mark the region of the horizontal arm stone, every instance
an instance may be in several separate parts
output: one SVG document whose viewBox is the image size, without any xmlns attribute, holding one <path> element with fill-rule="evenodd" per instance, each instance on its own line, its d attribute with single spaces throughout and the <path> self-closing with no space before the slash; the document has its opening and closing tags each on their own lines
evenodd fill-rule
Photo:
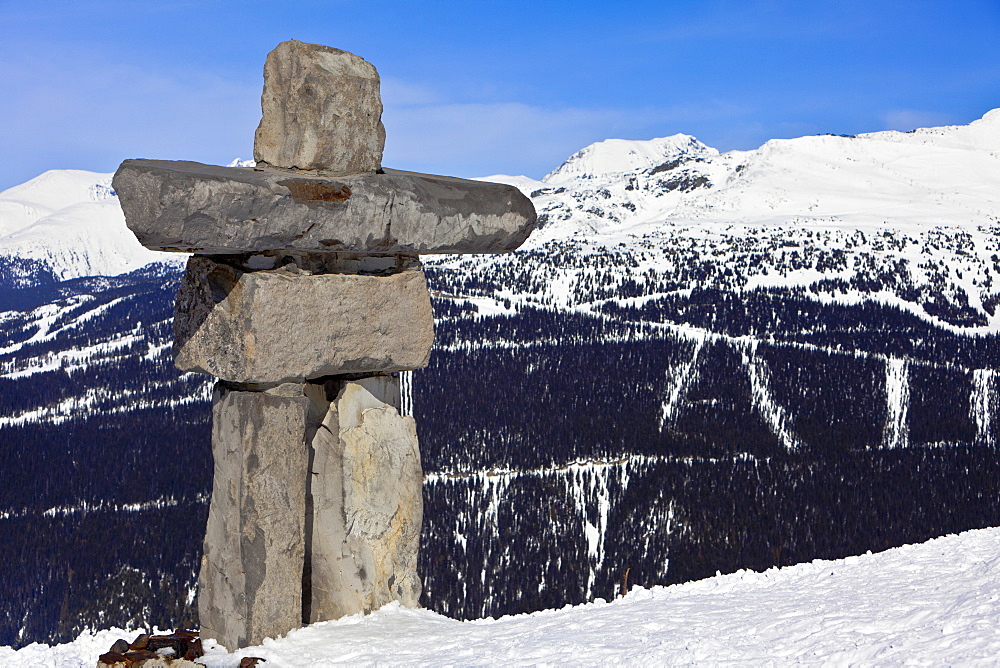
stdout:
<svg viewBox="0 0 1000 668">
<path fill-rule="evenodd" d="M 157 250 L 219 254 L 254 253 L 277 250 L 410 254 L 507 252 L 520 246 L 533 228 L 536 217 L 532 202 L 513 186 L 391 170 L 334 177 L 320 173 L 268 168 L 220 167 L 185 161 L 125 160 L 113 179 L 128 225 L 145 247 Z"/>
</svg>

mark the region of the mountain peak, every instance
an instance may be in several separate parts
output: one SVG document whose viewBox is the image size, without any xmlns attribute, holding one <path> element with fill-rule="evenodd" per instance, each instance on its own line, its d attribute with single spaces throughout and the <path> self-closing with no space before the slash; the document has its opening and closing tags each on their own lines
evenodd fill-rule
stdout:
<svg viewBox="0 0 1000 668">
<path fill-rule="evenodd" d="M 1000 108 L 996 108 L 989 111 L 984 114 L 980 121 L 984 121 L 988 123 L 995 123 L 1000 124 Z"/>
<path fill-rule="evenodd" d="M 586 179 L 609 175 L 645 171 L 673 161 L 715 155 L 719 152 L 705 145 L 690 135 L 676 134 L 672 136 L 647 140 L 610 139 L 594 143 L 580 150 L 542 180 L 549 184 L 572 179 Z"/>
</svg>

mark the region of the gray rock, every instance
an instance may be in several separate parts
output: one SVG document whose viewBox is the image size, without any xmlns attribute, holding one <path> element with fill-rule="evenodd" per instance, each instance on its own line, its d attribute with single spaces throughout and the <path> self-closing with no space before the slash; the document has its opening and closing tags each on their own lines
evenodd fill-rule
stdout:
<svg viewBox="0 0 1000 668">
<path fill-rule="evenodd" d="M 311 592 L 310 621 L 322 621 L 362 612 L 368 613 L 394 600 L 412 608 L 418 606 L 422 586 L 416 571 L 422 513 L 422 474 L 414 420 L 399 415 L 396 409 L 371 393 L 362 382 L 345 382 L 315 435 L 312 484 L 313 518 L 311 549 Z M 373 386 L 374 390 L 392 389 L 392 382 Z"/>
<path fill-rule="evenodd" d="M 156 250 L 221 254 L 254 253 L 281 250 L 406 254 L 507 252 L 518 247 L 530 233 L 536 218 L 532 202 L 513 186 L 391 170 L 383 174 L 360 174 L 336 177 L 268 168 L 218 167 L 183 161 L 125 160 L 112 179 L 130 229 L 144 246 Z"/>
<path fill-rule="evenodd" d="M 199 613 L 202 638 L 214 638 L 230 650 L 259 644 L 267 637 L 276 638 L 301 625 L 306 505 L 306 483 L 309 467 L 309 452 L 305 437 L 313 405 L 308 397 L 280 396 L 268 393 L 231 391 L 217 383 L 213 396 L 213 452 L 215 465 L 213 487 L 199 585 Z"/>
<path fill-rule="evenodd" d="M 301 275 L 285 269 L 245 272 L 203 256 L 192 256 L 181 285 L 175 307 L 175 364 L 183 370 L 210 374 L 235 383 L 285 383 L 341 374 L 385 372 L 419 368 L 427 364 L 433 339 L 433 317 L 424 274 L 416 261 L 400 272 L 386 276 L 339 274 Z"/>
<path fill-rule="evenodd" d="M 379 77 L 375 67 L 360 57 L 339 49 L 292 40 L 283 42 L 268 54 L 264 68 L 264 86 L 261 102 L 263 116 L 255 135 L 254 157 L 273 166 L 308 170 L 323 169 L 341 173 L 373 172 L 380 167 L 385 139 L 385 130 L 381 121 L 382 108 Z"/>
</svg>

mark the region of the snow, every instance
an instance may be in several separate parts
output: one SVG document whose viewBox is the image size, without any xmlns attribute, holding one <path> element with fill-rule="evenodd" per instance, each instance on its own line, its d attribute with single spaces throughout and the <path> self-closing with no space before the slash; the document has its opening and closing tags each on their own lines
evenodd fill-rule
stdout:
<svg viewBox="0 0 1000 668">
<path fill-rule="evenodd" d="M 111 174 L 101 174 L 80 170 L 50 170 L 25 183 L 0 192 L 0 236 L 6 235 L 29 226 L 43 216 L 78 203 L 94 200 L 92 193 L 93 186 L 98 183 L 110 184 Z"/>
<path fill-rule="evenodd" d="M 209 668 L 235 668 L 243 656 L 258 656 L 275 668 L 339 665 L 524 665 L 569 663 L 573 665 L 655 665 L 718 664 L 765 665 L 800 663 L 812 665 L 990 665 L 1000 656 L 1000 527 L 936 538 L 925 543 L 831 561 L 821 560 L 761 573 L 745 571 L 668 587 L 635 588 L 624 598 L 509 617 L 461 622 L 424 610 L 410 610 L 393 603 L 368 616 L 358 615 L 293 631 L 285 637 L 231 653 L 207 641 L 207 655 L 199 660 Z M 0 667 L 92 666 L 119 636 L 132 639 L 137 633 L 113 629 L 81 634 L 74 642 L 51 647 L 35 643 L 19 650 L 0 648 Z"/>
<path fill-rule="evenodd" d="M 785 409 L 773 396 L 770 373 L 765 362 L 757 352 L 758 340 L 750 339 L 739 349 L 750 385 L 753 405 L 788 452 L 794 452 L 802 448 L 802 443 L 791 430 L 792 418 Z"/>
<path fill-rule="evenodd" d="M 884 442 L 884 447 L 888 449 L 908 447 L 908 420 L 910 387 L 909 376 L 909 366 L 906 359 L 894 358 L 886 358 L 886 380 L 885 385 L 887 413 Z"/>
<path fill-rule="evenodd" d="M 648 140 L 633 140 L 609 139 L 589 145 L 572 156 L 542 180 L 549 184 L 558 184 L 582 177 L 592 179 L 654 168 L 670 160 L 694 158 L 718 154 L 717 150 L 706 146 L 691 136 L 677 133 L 673 136 Z"/>
<path fill-rule="evenodd" d="M 996 441 L 994 431 L 992 413 L 990 405 L 991 399 L 996 393 L 996 371 L 992 369 L 975 369 L 972 375 L 973 381 L 970 399 L 970 416 L 976 424 L 977 437 L 975 442 L 990 446 L 996 446 Z"/>
<path fill-rule="evenodd" d="M 154 252 L 143 247 L 125 225 L 124 216 L 111 185 L 112 175 L 76 170 L 51 170 L 23 184 L 0 192 L 0 256 L 37 260 L 50 267 L 58 280 L 97 275 L 112 276 L 135 270 L 152 262 L 182 262 L 187 257 L 183 254 Z"/>
<path fill-rule="evenodd" d="M 811 228 L 821 232 L 892 229 L 916 234 L 930 227 L 967 227 L 996 224 L 1000 214 L 1000 110 L 994 110 L 968 125 L 918 129 L 912 132 L 878 132 L 849 137 L 825 135 L 773 140 L 754 150 L 721 153 L 686 135 L 641 141 L 610 139 L 583 148 L 542 180 L 496 175 L 483 179 L 512 184 L 531 197 L 546 223 L 527 240 L 526 248 L 540 248 L 548 241 L 580 234 L 595 239 L 642 234 L 641 228 L 685 227 L 711 234 L 714 226 L 736 225 L 773 228 L 777 231 Z"/>
<path fill-rule="evenodd" d="M 472 178 L 472 180 L 485 182 L 498 183 L 502 183 L 514 186 L 529 194 L 536 189 L 546 187 L 547 183 L 521 175 L 514 176 L 498 174 L 489 176 Z"/>
</svg>

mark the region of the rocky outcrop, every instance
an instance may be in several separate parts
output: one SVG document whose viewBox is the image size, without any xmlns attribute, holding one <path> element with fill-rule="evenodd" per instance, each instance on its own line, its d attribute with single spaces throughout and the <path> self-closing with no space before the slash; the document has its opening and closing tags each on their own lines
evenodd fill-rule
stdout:
<svg viewBox="0 0 1000 668">
<path fill-rule="evenodd" d="M 328 170 L 341 173 L 357 173 L 376 170 L 380 167 L 385 139 L 385 130 L 381 121 L 380 80 L 375 67 L 357 55 L 330 47 L 292 40 L 281 43 L 267 55 L 264 70 L 264 86 L 261 102 L 263 115 L 255 135 L 254 158 L 274 166 L 307 170 Z"/>
<path fill-rule="evenodd" d="M 536 222 L 531 201 L 513 186 L 392 170 L 332 177 L 319 172 L 301 172 L 268 168 L 222 167 L 182 161 L 125 160 L 112 179 L 129 227 L 147 249 L 215 254 L 254 253 L 277 250 L 410 254 L 507 252 L 521 245 Z"/>
<path fill-rule="evenodd" d="M 299 382 L 324 376 L 406 370 L 426 366 L 433 341 L 433 315 L 424 275 L 417 261 L 403 262 L 400 271 L 388 275 L 306 274 L 294 263 L 278 269 L 247 272 L 206 257 L 193 256 L 179 291 L 175 316 L 175 361 L 181 370 L 205 373 L 236 383 L 268 383 Z"/>
</svg>

